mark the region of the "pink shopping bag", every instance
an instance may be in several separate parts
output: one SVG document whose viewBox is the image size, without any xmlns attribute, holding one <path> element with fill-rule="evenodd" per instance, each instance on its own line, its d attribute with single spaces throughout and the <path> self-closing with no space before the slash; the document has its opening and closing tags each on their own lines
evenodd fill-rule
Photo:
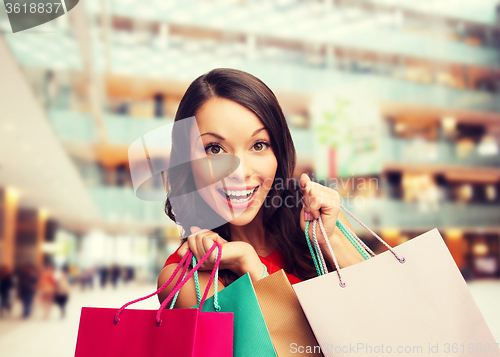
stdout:
<svg viewBox="0 0 500 357">
<path fill-rule="evenodd" d="M 340 269 L 331 250 L 337 270 L 292 286 L 325 356 L 376 356 L 387 355 L 410 356 L 500 356 L 500 350 L 451 255 L 437 229 L 431 230 L 396 247 L 392 248 L 348 211 L 343 209 L 366 228 L 390 250 L 362 262 Z M 325 235 L 320 218 L 320 227 Z"/>
<path fill-rule="evenodd" d="M 207 357 L 231 357 L 233 350 L 233 314 L 218 312 L 202 312 L 203 304 L 218 267 L 222 251 L 220 245 L 215 243 L 202 260 L 185 276 L 188 267 L 193 254 L 189 251 L 183 258 L 169 280 L 157 291 L 147 296 L 128 303 L 119 309 L 103 308 L 82 308 L 76 348 L 75 357 Z M 189 279 L 210 255 L 218 246 L 218 257 L 207 287 L 199 308 L 185 309 L 163 309 L 175 294 Z M 169 285 L 182 266 L 183 272 L 175 287 L 170 294 L 164 301 L 159 310 L 141 310 L 125 309 L 128 305 L 156 295 Z"/>
</svg>

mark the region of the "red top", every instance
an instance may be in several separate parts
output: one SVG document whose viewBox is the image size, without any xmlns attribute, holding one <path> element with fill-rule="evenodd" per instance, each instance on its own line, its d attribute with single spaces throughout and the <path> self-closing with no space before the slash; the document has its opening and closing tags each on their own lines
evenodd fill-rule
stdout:
<svg viewBox="0 0 500 357">
<path fill-rule="evenodd" d="M 271 274 L 276 272 L 284 268 L 285 264 L 284 263 L 283 257 L 277 248 L 275 251 L 266 257 L 259 257 L 261 261 L 267 268 L 268 273 Z M 177 253 L 179 247 L 167 260 L 164 267 L 171 264 L 178 263 L 182 260 Z M 294 275 L 285 273 L 291 285 L 302 281 Z"/>
</svg>

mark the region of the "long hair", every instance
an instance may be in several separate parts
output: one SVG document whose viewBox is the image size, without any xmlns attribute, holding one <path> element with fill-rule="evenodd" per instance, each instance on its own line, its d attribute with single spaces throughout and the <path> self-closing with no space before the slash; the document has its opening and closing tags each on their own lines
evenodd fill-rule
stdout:
<svg viewBox="0 0 500 357">
<path fill-rule="evenodd" d="M 223 98 L 236 102 L 254 113 L 263 123 L 271 138 L 271 147 L 278 163 L 274 181 L 261 209 L 263 210 L 263 224 L 265 232 L 265 239 L 275 244 L 282 253 L 285 264 L 284 270 L 304 280 L 317 275 L 307 245 L 304 234 L 300 227 L 300 211 L 302 207 L 302 196 L 298 181 L 292 178 L 296 162 L 296 153 L 288 126 L 280 106 L 274 94 L 262 81 L 250 74 L 239 70 L 220 68 L 211 71 L 199 77 L 190 84 L 181 101 L 175 117 L 175 121 L 195 116 L 198 111 L 207 100 L 214 97 Z M 190 195 L 190 202 L 173 205 L 168 198 L 170 194 L 177 196 L 181 195 L 186 186 L 195 184 L 190 170 L 180 170 L 167 180 L 167 197 L 165 207 L 166 214 L 186 232 L 190 232 L 190 226 L 195 225 L 201 228 L 204 217 L 211 217 L 205 213 L 214 211 L 199 195 Z M 180 154 L 178 150 L 190 152 L 190 143 L 178 138 L 188 136 L 180 135 L 172 137 L 172 147 L 171 160 Z M 227 223 L 212 230 L 228 241 L 231 241 L 230 230 Z M 226 286 L 237 278 L 236 274 L 221 269 L 220 276 Z M 188 217 L 195 217 L 196 225 Z M 186 217 L 182 222 L 175 218 Z"/>
</svg>

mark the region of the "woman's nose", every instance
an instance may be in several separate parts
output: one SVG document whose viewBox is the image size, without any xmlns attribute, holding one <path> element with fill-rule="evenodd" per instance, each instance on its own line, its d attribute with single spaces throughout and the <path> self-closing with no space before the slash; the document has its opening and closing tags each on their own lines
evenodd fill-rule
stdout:
<svg viewBox="0 0 500 357">
<path fill-rule="evenodd" d="M 239 159 L 240 163 L 238 167 L 229 177 L 234 180 L 240 182 L 246 182 L 248 178 L 250 178 L 253 172 L 253 170 L 250 164 L 250 160 L 248 160 L 245 156 L 245 155 L 240 154 L 235 156 Z"/>
</svg>

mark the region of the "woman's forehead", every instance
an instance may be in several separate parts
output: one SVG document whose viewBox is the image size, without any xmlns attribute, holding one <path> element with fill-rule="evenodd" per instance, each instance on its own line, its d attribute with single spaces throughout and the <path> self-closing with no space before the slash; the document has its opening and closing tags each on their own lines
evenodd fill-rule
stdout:
<svg viewBox="0 0 500 357">
<path fill-rule="evenodd" d="M 205 103 L 198 111 L 195 116 L 200 135 L 207 133 L 213 133 L 217 134 L 225 139 L 236 136 L 244 137 L 252 135 L 256 130 L 264 127 L 263 123 L 253 112 L 241 105 L 233 101 L 222 98 L 212 98 Z"/>
</svg>

